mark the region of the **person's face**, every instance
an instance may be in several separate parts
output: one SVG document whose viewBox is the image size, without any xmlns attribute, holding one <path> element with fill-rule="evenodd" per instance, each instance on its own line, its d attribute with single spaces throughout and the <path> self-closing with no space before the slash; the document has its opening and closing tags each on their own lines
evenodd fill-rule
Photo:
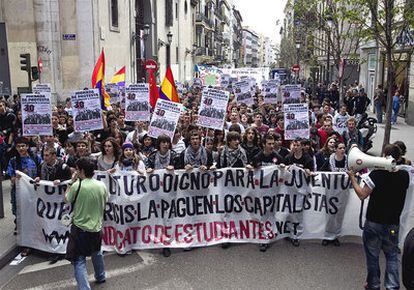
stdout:
<svg viewBox="0 0 414 290">
<path fill-rule="evenodd" d="M 48 152 L 44 152 L 43 157 L 44 157 L 44 161 L 48 164 L 50 165 L 54 163 L 56 159 L 56 154 L 55 154 Z"/>
<path fill-rule="evenodd" d="M 145 137 L 143 141 L 144 145 L 144 146 L 148 147 L 151 146 L 152 142 L 152 139 L 150 137 L 146 137 L 146 139 Z"/>
<path fill-rule="evenodd" d="M 59 125 L 59 118 L 55 116 L 52 116 L 52 124 L 55 126 Z"/>
<path fill-rule="evenodd" d="M 340 113 L 341 115 L 345 115 L 346 113 L 346 107 L 342 106 L 340 109 Z"/>
<path fill-rule="evenodd" d="M 134 150 L 131 148 L 125 148 L 123 152 L 125 157 L 128 158 L 132 158 L 134 154 Z"/>
<path fill-rule="evenodd" d="M 185 123 L 189 123 L 190 121 L 190 115 L 186 114 L 188 115 L 184 115 L 184 121 Z"/>
<path fill-rule="evenodd" d="M 113 144 L 109 141 L 108 141 L 104 143 L 104 148 L 105 154 L 113 154 L 114 150 Z"/>
<path fill-rule="evenodd" d="M 125 121 L 125 116 L 123 115 L 119 115 L 118 120 L 118 124 L 123 125 Z"/>
<path fill-rule="evenodd" d="M 253 130 L 249 130 L 246 134 L 247 141 L 249 142 L 253 142 L 255 134 L 254 134 Z"/>
<path fill-rule="evenodd" d="M 264 150 L 268 152 L 273 151 L 275 146 L 275 141 L 273 140 L 266 140 L 265 147 L 264 145 Z"/>
<path fill-rule="evenodd" d="M 17 117 L 21 122 L 22 118 L 22 112 L 20 111 L 18 111 L 17 116 Z"/>
<path fill-rule="evenodd" d="M 294 153 L 297 153 L 301 151 L 302 150 L 302 146 L 300 142 L 296 141 L 295 140 L 292 144 L 292 148 L 291 148 Z"/>
<path fill-rule="evenodd" d="M 245 113 L 247 110 L 247 106 L 245 105 L 241 105 L 240 107 L 240 111 L 241 113 Z"/>
<path fill-rule="evenodd" d="M 330 140 L 329 138 L 328 145 L 327 143 L 329 149 L 333 151 L 335 148 L 336 140 L 332 138 Z"/>
<path fill-rule="evenodd" d="M 284 127 L 284 119 L 282 118 L 283 119 L 279 119 L 277 122 L 278 127 L 283 129 Z"/>
<path fill-rule="evenodd" d="M 229 146 L 230 149 L 234 149 L 233 150 L 238 148 L 239 144 L 239 139 L 234 139 L 230 141 L 228 146 Z"/>
<path fill-rule="evenodd" d="M 75 154 L 75 150 L 74 146 L 70 143 L 68 143 L 65 148 L 65 150 L 67 154 L 71 154 L 71 155 Z"/>
<path fill-rule="evenodd" d="M 59 123 L 63 125 L 66 123 L 66 118 L 64 117 L 59 117 Z"/>
<path fill-rule="evenodd" d="M 6 111 L 6 107 L 4 103 L 5 102 L 0 102 L 0 113 L 4 113 Z"/>
<path fill-rule="evenodd" d="M 323 113 L 327 114 L 328 113 L 330 112 L 330 106 L 326 105 L 323 107 Z"/>
<path fill-rule="evenodd" d="M 341 143 L 340 143 L 337 148 L 336 151 L 337 154 L 340 155 L 345 155 L 345 144 Z"/>
<path fill-rule="evenodd" d="M 236 113 L 237 115 L 238 111 L 237 107 L 233 107 L 231 110 L 232 113 Z"/>
<path fill-rule="evenodd" d="M 209 142 L 206 142 L 205 146 L 206 150 L 211 151 L 213 150 L 213 142 L 211 141 L 207 141 Z"/>
<path fill-rule="evenodd" d="M 241 122 L 246 123 L 248 122 L 248 120 L 247 116 L 243 114 L 241 117 Z"/>
<path fill-rule="evenodd" d="M 348 130 L 351 131 L 353 131 L 355 128 L 355 122 L 353 121 L 348 121 L 347 126 L 348 126 Z"/>
<path fill-rule="evenodd" d="M 18 143 L 20 144 L 16 144 L 16 148 L 20 156 L 24 156 L 27 155 L 28 151 L 28 145 L 24 143 Z"/>
<path fill-rule="evenodd" d="M 161 152 L 165 152 L 169 150 L 170 145 L 169 142 L 165 141 L 161 141 L 163 142 L 160 142 L 160 150 Z"/>
<path fill-rule="evenodd" d="M 86 144 L 82 143 L 78 143 L 76 146 L 76 151 L 79 155 L 84 156 L 82 155 L 86 155 L 87 151 L 87 147 Z"/>
<path fill-rule="evenodd" d="M 232 112 L 230 118 L 230 120 L 236 122 L 238 119 L 238 114 L 236 112 Z"/>
<path fill-rule="evenodd" d="M 255 122 L 260 124 L 261 122 L 262 124 L 263 119 L 264 118 L 260 115 L 256 115 L 255 118 Z"/>
<path fill-rule="evenodd" d="M 194 149 L 198 150 L 197 149 L 199 148 L 200 144 L 200 137 L 198 136 L 191 136 L 190 140 L 190 144 L 193 148 Z"/>
<path fill-rule="evenodd" d="M 332 131 L 332 123 L 330 122 L 325 121 L 323 127 L 326 132 L 328 132 Z"/>
<path fill-rule="evenodd" d="M 112 119 L 110 122 L 110 124 L 109 124 L 111 128 L 116 128 L 118 124 L 116 119 Z"/>
</svg>

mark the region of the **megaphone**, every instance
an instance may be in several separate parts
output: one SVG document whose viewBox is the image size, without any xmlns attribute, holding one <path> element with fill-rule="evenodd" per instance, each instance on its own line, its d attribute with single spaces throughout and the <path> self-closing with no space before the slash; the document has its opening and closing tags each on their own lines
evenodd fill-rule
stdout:
<svg viewBox="0 0 414 290">
<path fill-rule="evenodd" d="M 348 168 L 354 171 L 359 171 L 365 168 L 368 168 L 374 170 L 384 170 L 393 171 L 396 167 L 396 161 L 391 157 L 377 157 L 368 155 L 364 153 L 359 149 L 357 145 L 353 145 L 350 149 L 348 153 Z"/>
</svg>

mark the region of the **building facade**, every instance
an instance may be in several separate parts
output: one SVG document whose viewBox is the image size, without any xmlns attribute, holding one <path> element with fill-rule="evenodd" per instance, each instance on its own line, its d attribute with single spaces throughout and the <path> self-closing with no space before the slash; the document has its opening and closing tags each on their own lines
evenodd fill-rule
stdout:
<svg viewBox="0 0 414 290">
<path fill-rule="evenodd" d="M 4 24 L 7 41 L 11 93 L 16 93 L 18 87 L 28 87 L 27 75 L 25 71 L 20 70 L 20 54 L 30 53 L 32 67 L 37 65 L 39 60 L 43 66 L 40 76 L 40 82 L 51 84 L 54 101 L 62 101 L 74 91 L 82 88 L 91 86 L 91 77 L 94 65 L 102 49 L 105 51 L 106 61 L 106 75 L 107 81 L 120 68 L 125 65 L 127 82 L 134 82 L 136 78 L 135 44 L 131 37 L 135 34 L 134 16 L 135 4 L 132 0 L 127 1 L 105 0 L 74 0 L 68 1 L 48 0 L 0 1 L 2 14 L 0 20 Z"/>
<path fill-rule="evenodd" d="M 243 65 L 249 67 L 258 67 L 259 65 L 259 36 L 252 30 L 245 26 L 242 30 L 242 43 L 243 49 L 242 51 Z"/>
</svg>

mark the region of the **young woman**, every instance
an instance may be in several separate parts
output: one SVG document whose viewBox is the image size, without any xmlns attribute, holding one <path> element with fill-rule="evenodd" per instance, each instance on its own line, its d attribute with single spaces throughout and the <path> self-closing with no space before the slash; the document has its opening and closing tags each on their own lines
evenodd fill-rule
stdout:
<svg viewBox="0 0 414 290">
<path fill-rule="evenodd" d="M 333 135 L 326 140 L 326 141 L 322 149 L 321 149 L 315 154 L 316 166 L 317 171 L 330 171 L 329 160 L 329 159 L 331 155 L 335 151 L 336 139 Z"/>
<path fill-rule="evenodd" d="M 334 244 L 334 246 L 340 246 L 340 242 L 337 237 L 341 231 L 342 223 L 346 206 L 346 202 L 342 204 L 337 204 L 338 211 L 336 215 L 330 216 L 328 218 L 325 231 L 328 236 L 334 237 L 333 240 L 324 239 L 321 245 L 326 246 L 330 243 Z M 343 142 L 337 142 L 335 145 L 335 151 L 330 155 L 329 160 L 329 167 L 332 172 L 345 172 L 347 169 L 347 157 L 345 153 L 346 147 Z M 332 194 L 328 190 L 327 195 Z M 344 198 L 340 200 L 347 200 L 347 198 Z M 331 198 L 328 195 L 327 198 Z"/>
<path fill-rule="evenodd" d="M 116 170 L 125 171 L 136 171 L 140 173 L 140 174 L 144 174 L 145 172 L 145 165 L 142 159 L 136 152 L 134 146 L 131 142 L 125 142 L 122 146 L 122 153 L 116 166 Z"/>
<path fill-rule="evenodd" d="M 254 157 L 261 151 L 260 148 L 260 136 L 256 128 L 252 127 L 248 127 L 250 128 L 247 128 L 243 136 L 242 144 L 241 145 L 244 150 L 245 150 L 248 161 L 250 165 Z"/>
<path fill-rule="evenodd" d="M 97 156 L 97 166 L 98 170 L 105 171 L 110 170 L 114 168 L 119 159 L 120 151 L 120 147 L 117 142 L 113 137 L 108 137 L 101 145 L 101 151 Z"/>
</svg>

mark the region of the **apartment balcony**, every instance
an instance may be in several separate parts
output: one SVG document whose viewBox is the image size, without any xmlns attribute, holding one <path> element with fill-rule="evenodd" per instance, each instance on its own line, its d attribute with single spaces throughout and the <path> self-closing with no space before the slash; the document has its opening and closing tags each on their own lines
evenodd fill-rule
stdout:
<svg viewBox="0 0 414 290">
<path fill-rule="evenodd" d="M 217 30 L 214 34 L 214 39 L 219 42 L 222 42 L 223 40 L 223 34 L 221 32 L 217 32 Z"/>
<path fill-rule="evenodd" d="M 209 19 L 207 16 L 202 13 L 196 13 L 196 25 L 201 25 L 208 29 L 213 30 L 214 28 L 214 24 L 213 20 Z"/>
</svg>

